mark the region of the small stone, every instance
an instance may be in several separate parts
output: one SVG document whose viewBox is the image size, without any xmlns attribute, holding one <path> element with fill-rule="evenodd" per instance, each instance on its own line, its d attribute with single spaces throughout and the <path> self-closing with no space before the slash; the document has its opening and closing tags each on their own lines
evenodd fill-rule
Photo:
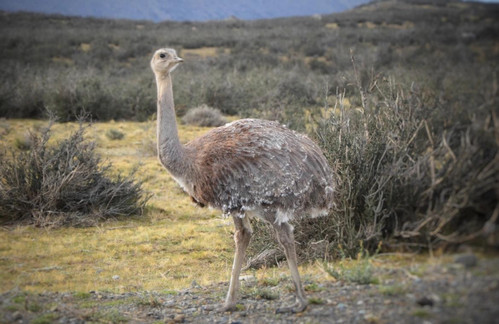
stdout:
<svg viewBox="0 0 499 324">
<path fill-rule="evenodd" d="M 245 276 L 241 276 L 238 278 L 242 281 L 251 282 L 256 281 L 256 277 L 252 275 L 243 275 Z"/>
<path fill-rule="evenodd" d="M 341 310 L 345 309 L 346 307 L 347 306 L 343 303 L 339 303 L 336 307 Z"/>
<path fill-rule="evenodd" d="M 191 314 L 193 313 L 198 309 L 194 308 L 188 308 L 184 310 L 183 313 L 186 314 Z"/>
<path fill-rule="evenodd" d="M 120 276 L 118 275 L 113 275 L 112 278 L 114 280 L 119 280 L 120 278 Z"/>
<path fill-rule="evenodd" d="M 415 302 L 419 305 L 423 307 L 426 306 L 430 306 L 431 308 L 434 304 L 434 301 L 431 299 L 425 296 L 420 298 Z"/>
<path fill-rule="evenodd" d="M 477 262 L 477 259 L 475 255 L 473 254 L 465 254 L 461 255 L 457 255 L 454 259 L 454 263 L 461 264 L 467 268 L 470 268 L 476 266 Z"/>
<path fill-rule="evenodd" d="M 361 305 L 365 303 L 364 302 L 363 300 L 359 300 L 358 302 L 357 300 L 357 305 Z"/>
<path fill-rule="evenodd" d="M 202 310 L 207 311 L 213 311 L 215 309 L 215 305 L 203 305 L 202 308 Z"/>
<path fill-rule="evenodd" d="M 183 323 L 185 320 L 185 316 L 181 314 L 176 314 L 178 315 L 175 315 L 173 319 L 174 323 Z"/>
<path fill-rule="evenodd" d="M 158 312 L 148 312 L 147 315 L 148 317 L 152 317 L 154 319 L 161 319 L 162 317 L 162 315 L 157 313 Z"/>
</svg>

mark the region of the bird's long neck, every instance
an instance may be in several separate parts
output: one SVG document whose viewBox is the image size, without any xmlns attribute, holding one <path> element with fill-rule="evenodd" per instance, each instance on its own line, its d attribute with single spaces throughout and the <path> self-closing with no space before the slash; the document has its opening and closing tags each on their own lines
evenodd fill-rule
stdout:
<svg viewBox="0 0 499 324">
<path fill-rule="evenodd" d="M 157 103 L 157 131 L 158 153 L 159 158 L 163 165 L 175 176 L 181 176 L 187 166 L 183 145 L 179 141 L 173 97 L 172 82 L 170 74 L 164 74 L 162 75 L 156 75 L 157 88 L 158 92 Z"/>
</svg>

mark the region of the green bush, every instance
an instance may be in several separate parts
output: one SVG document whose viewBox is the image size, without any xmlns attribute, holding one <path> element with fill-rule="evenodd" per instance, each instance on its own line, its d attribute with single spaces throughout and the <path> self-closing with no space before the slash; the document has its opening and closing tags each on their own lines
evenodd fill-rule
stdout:
<svg viewBox="0 0 499 324">
<path fill-rule="evenodd" d="M 218 109 L 211 108 L 206 105 L 202 105 L 202 106 L 191 109 L 182 117 L 182 122 L 186 124 L 198 126 L 211 127 L 215 127 L 223 125 L 227 123 L 227 121 L 222 115 Z"/>
<path fill-rule="evenodd" d="M 26 152 L 11 151 L 10 156 L 5 153 L 0 154 L 0 222 L 5 223 L 22 223 L 45 227 L 52 227 L 64 225 L 90 225 L 107 218 L 140 214 L 148 198 L 144 193 L 139 182 L 135 181 L 132 175 L 126 176 L 119 175 L 112 178 L 109 175 L 111 164 L 103 165 L 95 152 L 95 144 L 84 139 L 85 127 L 81 126 L 79 130 L 72 133 L 70 137 L 51 147 L 48 143 L 50 136 L 50 126 L 39 133 L 31 133 L 32 148 Z"/>
</svg>

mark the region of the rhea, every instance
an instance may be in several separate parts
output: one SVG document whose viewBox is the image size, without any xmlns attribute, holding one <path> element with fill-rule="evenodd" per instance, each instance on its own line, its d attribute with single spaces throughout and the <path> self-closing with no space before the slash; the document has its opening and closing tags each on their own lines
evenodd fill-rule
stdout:
<svg viewBox="0 0 499 324">
<path fill-rule="evenodd" d="M 297 266 L 297 259 L 292 225 L 288 222 L 297 217 L 312 217 L 326 214 L 332 205 L 333 185 L 333 177 L 332 172 L 320 148 L 310 139 L 275 122 L 255 119 L 242 119 L 214 129 L 184 145 L 179 141 L 173 97 L 171 72 L 183 61 L 173 49 L 164 48 L 156 51 L 150 63 L 157 82 L 157 139 L 159 160 L 190 197 L 201 206 L 210 206 L 221 210 L 224 215 L 232 217 L 235 225 L 235 253 L 228 292 L 221 311 L 230 311 L 235 310 L 241 269 L 252 233 L 249 217 L 257 217 L 273 225 L 278 240 L 284 250 L 296 292 L 296 304 L 277 311 L 300 312 L 306 309 L 307 303 Z"/>
</svg>

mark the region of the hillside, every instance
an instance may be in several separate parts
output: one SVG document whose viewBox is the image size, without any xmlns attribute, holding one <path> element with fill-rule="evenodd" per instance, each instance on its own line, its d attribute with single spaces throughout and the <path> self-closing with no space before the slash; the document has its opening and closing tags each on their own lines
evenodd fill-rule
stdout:
<svg viewBox="0 0 499 324">
<path fill-rule="evenodd" d="M 323 0 L 299 1 L 288 0 L 268 1 L 261 0 L 251 1 L 235 0 L 237 1 L 217 0 L 210 1 L 194 0 L 180 1 L 166 0 L 120 1 L 119 5 L 113 1 L 88 0 L 84 1 L 66 1 L 50 0 L 46 1 L 12 0 L 5 0 L 0 3 L 0 10 L 13 11 L 23 11 L 58 14 L 74 16 L 83 16 L 107 18 L 122 18 L 140 20 L 162 21 L 166 20 L 183 21 L 196 21 L 219 20 L 235 17 L 242 19 L 255 19 L 322 14 L 342 11 L 350 9 L 359 4 L 366 3 L 367 0 L 346 1 L 342 0 L 331 1 Z"/>
</svg>

